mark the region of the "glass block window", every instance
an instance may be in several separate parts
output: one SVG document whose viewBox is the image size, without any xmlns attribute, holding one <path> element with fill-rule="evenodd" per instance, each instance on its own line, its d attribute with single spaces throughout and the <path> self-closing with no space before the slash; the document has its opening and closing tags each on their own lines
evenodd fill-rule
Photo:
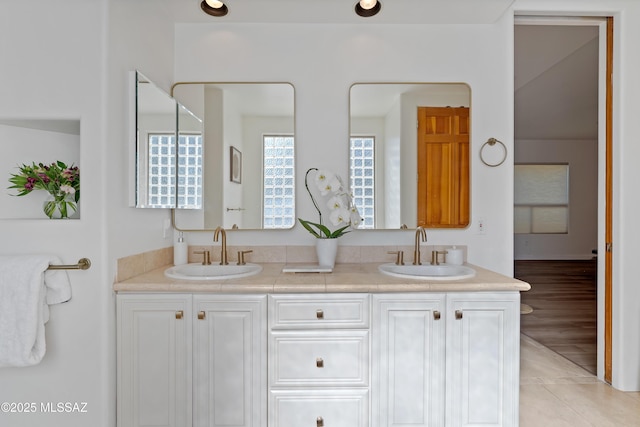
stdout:
<svg viewBox="0 0 640 427">
<path fill-rule="evenodd" d="M 148 139 L 149 154 L 148 195 L 148 201 L 149 207 L 162 208 L 172 208 L 177 203 L 177 207 L 195 209 L 202 207 L 202 164 L 203 158 L 201 134 L 180 134 L 177 159 L 178 167 L 176 171 L 176 154 L 175 135 L 164 133 L 150 133 Z M 178 185 L 176 200 L 176 181 Z"/>
<path fill-rule="evenodd" d="M 175 201 L 176 176 L 175 161 L 175 138 L 174 134 L 154 134 L 150 133 L 148 136 L 149 163 L 148 184 L 148 203 L 149 207 L 162 208 L 169 208 L 174 207 Z"/>
<path fill-rule="evenodd" d="M 569 193 L 569 164 L 521 164 L 514 167 L 514 232 L 518 234 L 557 234 L 568 233 Z"/>
<path fill-rule="evenodd" d="M 374 155 L 375 137 L 350 137 L 350 188 L 353 196 L 353 200 L 362 218 L 362 222 L 359 228 L 364 229 L 373 229 L 375 226 L 375 179 L 374 164 L 375 160 Z"/>
<path fill-rule="evenodd" d="M 181 133 L 179 138 L 178 147 L 178 183 L 177 206 L 184 209 L 202 209 L 203 156 L 202 136 L 198 133 Z"/>
<path fill-rule="evenodd" d="M 294 154 L 294 136 L 280 135 L 264 135 L 263 140 L 263 228 L 270 229 L 292 228 L 295 222 L 295 184 L 294 173 L 295 169 Z"/>
</svg>

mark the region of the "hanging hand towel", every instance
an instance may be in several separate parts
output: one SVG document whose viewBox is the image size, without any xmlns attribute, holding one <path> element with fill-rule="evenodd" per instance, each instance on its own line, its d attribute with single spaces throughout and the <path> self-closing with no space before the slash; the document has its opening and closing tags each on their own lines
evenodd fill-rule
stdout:
<svg viewBox="0 0 640 427">
<path fill-rule="evenodd" d="M 45 324 L 49 318 L 49 304 L 55 304 L 67 301 L 71 298 L 71 289 L 67 273 L 63 270 L 46 270 L 50 264 L 62 264 L 58 258 L 50 255 L 34 255 L 32 256 L 0 256 L 0 367 L 13 366 L 28 366 L 40 363 L 45 353 Z"/>
</svg>

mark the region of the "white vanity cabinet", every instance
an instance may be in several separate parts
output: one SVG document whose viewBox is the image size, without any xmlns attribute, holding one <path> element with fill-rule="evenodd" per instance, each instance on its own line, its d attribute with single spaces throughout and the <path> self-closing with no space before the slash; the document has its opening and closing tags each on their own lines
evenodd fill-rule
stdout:
<svg viewBox="0 0 640 427">
<path fill-rule="evenodd" d="M 447 373 L 446 426 L 481 426 L 492 427 L 517 426 L 519 422 L 519 370 L 520 348 L 520 296 L 518 292 L 506 293 L 472 292 L 474 293 L 448 293 L 447 298 L 446 369 Z"/>
<path fill-rule="evenodd" d="M 154 426 L 173 427 L 197 426 L 218 427 L 266 427 L 266 336 L 266 295 L 240 295 L 206 294 L 187 295 L 173 294 L 120 294 L 117 298 L 118 370 L 118 427 Z"/>
<path fill-rule="evenodd" d="M 518 425 L 520 292 L 486 292 L 306 293 L 290 294 L 156 293 L 120 293 L 117 297 L 118 426 L 209 427 L 446 427 L 478 426 L 513 427 Z"/>
<path fill-rule="evenodd" d="M 341 294 L 303 295 L 270 295 L 269 300 L 269 427 L 369 427 L 369 336 L 370 298 L 367 294 Z"/>
<path fill-rule="evenodd" d="M 194 318 L 193 337 L 193 427 L 266 427 L 266 407 L 267 383 L 266 378 L 267 362 L 266 295 L 247 295 L 203 294 L 193 296 Z"/>
<path fill-rule="evenodd" d="M 192 299 L 191 295 L 167 294 L 145 294 L 141 295 L 117 295 L 117 426 L 122 427 L 155 426 L 172 427 L 192 426 L 191 408 L 192 386 L 191 340 L 192 336 Z"/>
<path fill-rule="evenodd" d="M 424 427 L 447 426 L 518 426 L 519 366 L 519 293 L 460 293 L 452 292 L 444 294 L 431 293 L 409 294 L 379 294 L 373 296 L 372 351 L 372 427 L 387 427 L 408 425 Z"/>
<path fill-rule="evenodd" d="M 444 425 L 445 376 L 445 325 L 444 312 L 446 303 L 444 294 L 408 294 L 381 294 L 373 296 L 372 349 L 372 427 L 412 426 L 419 427 L 435 427 Z"/>
</svg>

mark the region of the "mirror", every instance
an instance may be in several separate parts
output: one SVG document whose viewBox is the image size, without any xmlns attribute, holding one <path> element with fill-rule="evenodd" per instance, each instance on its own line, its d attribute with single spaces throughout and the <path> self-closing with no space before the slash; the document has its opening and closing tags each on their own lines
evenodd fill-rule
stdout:
<svg viewBox="0 0 640 427">
<path fill-rule="evenodd" d="M 178 131 L 177 160 L 177 182 L 176 203 L 178 209 L 202 209 L 203 162 L 203 150 L 202 137 L 203 129 L 202 120 L 196 116 L 183 105 L 178 104 L 178 118 L 177 127 Z"/>
<path fill-rule="evenodd" d="M 350 187 L 356 204 L 363 218 L 361 229 L 384 229 L 415 228 L 420 225 L 426 228 L 463 228 L 469 225 L 470 192 L 469 187 L 469 126 L 471 93 L 468 85 L 461 83 L 356 83 L 350 88 Z"/>
<path fill-rule="evenodd" d="M 197 116 L 202 118 L 202 199 L 200 209 L 179 209 L 174 212 L 175 227 L 182 230 L 212 230 L 221 225 L 227 229 L 288 229 L 295 225 L 295 98 L 293 85 L 286 83 L 230 83 L 208 82 L 181 82 L 174 84 L 171 94 Z M 179 132 L 183 133 L 183 126 L 179 126 Z"/>
<path fill-rule="evenodd" d="M 134 110 L 131 135 L 135 142 L 135 148 L 132 172 L 135 177 L 135 190 L 132 199 L 132 205 L 138 208 L 174 208 L 176 204 L 176 147 L 175 140 L 177 120 L 177 105 L 174 99 L 139 72 L 134 71 L 132 81 L 134 87 L 133 94 L 133 100 Z"/>
</svg>

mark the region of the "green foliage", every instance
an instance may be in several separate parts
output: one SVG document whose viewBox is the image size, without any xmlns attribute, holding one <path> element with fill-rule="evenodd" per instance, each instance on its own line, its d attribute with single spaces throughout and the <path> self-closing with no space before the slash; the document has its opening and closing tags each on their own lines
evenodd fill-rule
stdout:
<svg viewBox="0 0 640 427">
<path fill-rule="evenodd" d="M 347 230 L 350 226 L 350 224 L 331 232 L 329 228 L 321 224 L 308 221 L 298 218 L 299 221 L 305 229 L 309 231 L 313 235 L 317 238 L 337 238 L 351 231 Z"/>
<path fill-rule="evenodd" d="M 68 214 L 76 211 L 76 205 L 80 197 L 80 175 L 78 167 L 72 165 L 68 166 L 64 163 L 60 161 L 55 162 L 47 165 L 41 163 L 29 165 L 24 164 L 19 167 L 20 172 L 17 174 L 11 174 L 9 181 L 12 185 L 7 189 L 15 189 L 19 192 L 15 196 L 23 196 L 29 194 L 35 190 L 43 190 L 48 192 L 54 199 L 45 203 L 44 210 L 47 215 L 51 218 L 54 214 L 56 210 L 59 210 L 62 217 L 67 218 Z"/>
</svg>

